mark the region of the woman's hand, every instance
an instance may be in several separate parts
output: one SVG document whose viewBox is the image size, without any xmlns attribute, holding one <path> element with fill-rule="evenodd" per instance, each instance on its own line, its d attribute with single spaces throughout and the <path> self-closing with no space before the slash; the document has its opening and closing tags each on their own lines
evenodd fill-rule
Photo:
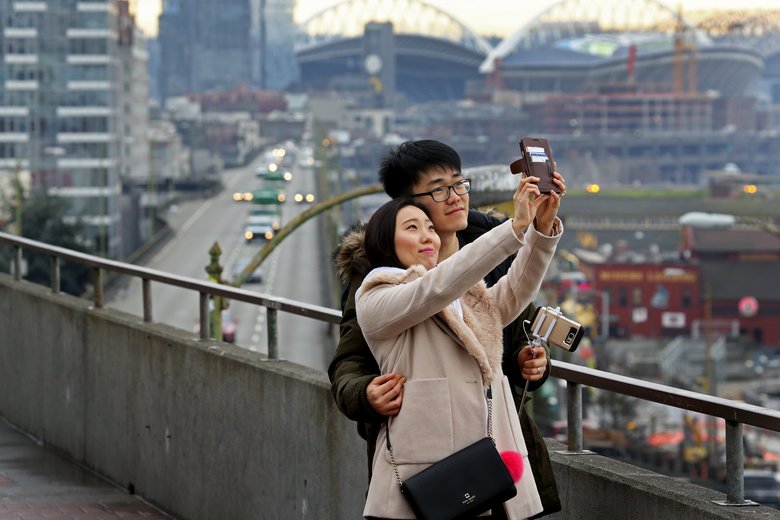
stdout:
<svg viewBox="0 0 780 520">
<path fill-rule="evenodd" d="M 537 184 L 540 179 L 534 176 L 529 176 L 521 179 L 513 196 L 514 212 L 512 224 L 515 234 L 519 237 L 523 235 L 528 226 L 536 217 L 538 208 L 550 196 L 546 195 L 541 195 Z"/>
<path fill-rule="evenodd" d="M 543 347 L 539 346 L 528 345 L 520 350 L 518 354 L 517 361 L 523 377 L 529 381 L 537 381 L 543 378 L 547 365 L 546 351 Z"/>
<path fill-rule="evenodd" d="M 536 214 L 535 227 L 541 233 L 548 236 L 552 235 L 554 225 L 558 210 L 560 207 L 561 199 L 566 191 L 565 179 L 557 171 L 552 173 L 552 181 L 560 188 L 561 194 L 559 195 L 556 191 L 551 191 L 550 193 L 539 207 Z"/>
<path fill-rule="evenodd" d="M 397 373 L 392 373 L 375 377 L 369 384 L 366 390 L 366 395 L 369 403 L 376 412 L 384 416 L 393 416 L 398 414 L 401 408 L 403 397 L 403 386 L 406 381 L 406 377 Z"/>
</svg>

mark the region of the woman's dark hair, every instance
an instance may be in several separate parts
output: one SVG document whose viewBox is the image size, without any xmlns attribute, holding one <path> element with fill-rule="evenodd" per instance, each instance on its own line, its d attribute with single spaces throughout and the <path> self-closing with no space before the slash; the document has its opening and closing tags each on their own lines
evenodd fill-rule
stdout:
<svg viewBox="0 0 780 520">
<path fill-rule="evenodd" d="M 413 187 L 424 173 L 436 168 L 450 168 L 455 171 L 461 171 L 461 161 L 457 152 L 448 145 L 436 140 L 419 140 L 405 142 L 395 148 L 390 149 L 382 159 L 378 173 L 379 180 L 383 185 L 385 192 L 392 198 L 410 195 Z"/>
<path fill-rule="evenodd" d="M 395 251 L 395 232 L 397 213 L 406 206 L 414 206 L 420 209 L 430 218 L 430 214 L 426 207 L 419 204 L 412 199 L 404 197 L 400 197 L 391 200 L 378 208 L 370 218 L 365 229 L 364 249 L 372 268 L 386 266 L 390 267 L 407 268 L 399 260 Z"/>
</svg>

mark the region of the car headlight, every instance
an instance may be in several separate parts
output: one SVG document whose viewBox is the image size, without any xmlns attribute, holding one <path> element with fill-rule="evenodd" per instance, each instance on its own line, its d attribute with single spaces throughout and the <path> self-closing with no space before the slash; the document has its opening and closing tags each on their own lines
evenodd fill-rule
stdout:
<svg viewBox="0 0 780 520">
<path fill-rule="evenodd" d="M 278 193 L 277 200 L 280 202 L 285 202 L 286 198 L 285 194 L 281 193 L 279 195 Z"/>
<path fill-rule="evenodd" d="M 294 201 L 299 203 L 303 201 L 304 200 L 304 196 L 300 193 L 296 193 L 294 196 Z"/>
<path fill-rule="evenodd" d="M 237 192 L 233 194 L 232 197 L 234 201 L 239 201 L 243 200 L 243 194 L 239 192 Z"/>
<path fill-rule="evenodd" d="M 249 192 L 247 192 L 243 194 L 243 199 L 246 201 L 251 201 L 253 198 L 253 193 Z"/>
<path fill-rule="evenodd" d="M 313 194 L 307 194 L 305 198 L 306 202 L 311 203 L 315 200 L 315 198 Z"/>
<path fill-rule="evenodd" d="M 266 240 L 270 240 L 274 237 L 274 233 L 270 231 L 266 231 L 268 232 L 265 232 L 264 236 Z"/>
<path fill-rule="evenodd" d="M 252 240 L 254 236 L 254 234 L 250 231 L 246 231 L 244 234 L 245 239 L 248 240 Z"/>
</svg>

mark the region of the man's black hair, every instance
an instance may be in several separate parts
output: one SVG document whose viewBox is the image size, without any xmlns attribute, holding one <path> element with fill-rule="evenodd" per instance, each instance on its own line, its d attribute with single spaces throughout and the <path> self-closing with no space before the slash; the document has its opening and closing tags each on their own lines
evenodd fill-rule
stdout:
<svg viewBox="0 0 780 520">
<path fill-rule="evenodd" d="M 457 152 L 450 146 L 435 140 L 419 140 L 415 141 L 407 141 L 389 151 L 384 157 L 381 162 L 378 175 L 386 193 L 392 198 L 396 198 L 400 196 L 410 195 L 414 184 L 418 182 L 422 175 L 435 168 L 450 168 L 458 173 L 461 169 L 461 161 Z"/>
</svg>

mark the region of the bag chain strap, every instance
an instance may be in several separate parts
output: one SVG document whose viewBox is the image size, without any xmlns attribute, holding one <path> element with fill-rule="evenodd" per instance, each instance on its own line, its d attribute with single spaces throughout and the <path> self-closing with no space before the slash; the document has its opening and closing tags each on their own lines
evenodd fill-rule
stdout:
<svg viewBox="0 0 780 520">
<path fill-rule="evenodd" d="M 402 482 L 394 456 L 389 437 L 389 423 L 386 434 L 387 448 L 396 479 L 399 485 L 402 486 Z M 495 444 L 495 440 L 493 439 L 492 420 L 492 388 L 489 384 L 487 392 L 488 420 L 488 435 Z"/>
</svg>

